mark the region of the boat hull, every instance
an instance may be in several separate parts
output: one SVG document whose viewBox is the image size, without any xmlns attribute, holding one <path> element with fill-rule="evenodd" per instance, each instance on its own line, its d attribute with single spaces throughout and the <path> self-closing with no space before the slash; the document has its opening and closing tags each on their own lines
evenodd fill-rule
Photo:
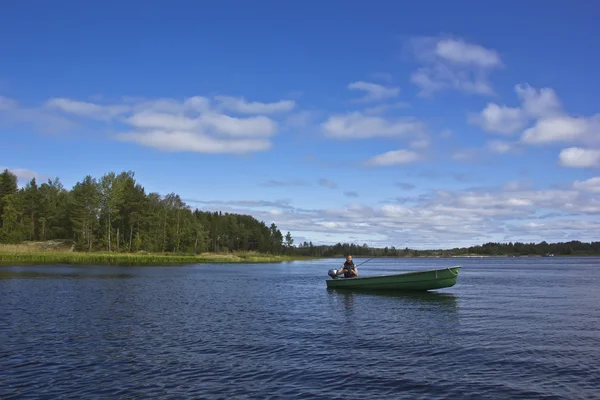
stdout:
<svg viewBox="0 0 600 400">
<path fill-rule="evenodd" d="M 424 291 L 440 289 L 455 286 L 461 266 L 447 268 L 390 275 L 382 276 L 374 276 L 351 278 L 342 278 L 326 280 L 327 288 L 342 288 L 367 290 L 390 291 Z"/>
</svg>

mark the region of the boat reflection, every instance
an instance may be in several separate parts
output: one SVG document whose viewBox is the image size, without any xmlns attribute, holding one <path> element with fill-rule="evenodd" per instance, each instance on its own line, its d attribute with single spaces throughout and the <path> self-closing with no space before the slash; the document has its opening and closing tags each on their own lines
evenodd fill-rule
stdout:
<svg viewBox="0 0 600 400">
<path fill-rule="evenodd" d="M 460 326 L 460 315 L 459 296 L 453 293 L 441 292 L 418 292 L 378 291 L 329 289 L 327 293 L 330 301 L 330 306 L 338 318 L 337 322 L 341 332 L 355 332 L 369 326 L 376 326 L 383 321 L 393 327 L 394 334 L 399 333 L 413 332 L 415 326 L 425 327 L 426 333 L 420 332 L 419 341 L 425 336 L 430 341 L 441 340 L 442 335 L 447 340 L 448 333 L 457 332 Z M 406 335 L 403 340 L 407 340 L 414 335 Z"/>
<path fill-rule="evenodd" d="M 354 302 L 360 298 L 385 298 L 394 299 L 400 302 L 416 306 L 420 305 L 425 306 L 435 306 L 456 310 L 457 304 L 458 296 L 453 293 L 438 292 L 432 291 L 378 291 L 360 289 L 338 288 L 328 288 L 327 291 L 331 296 L 343 298 L 344 304 L 352 306 Z"/>
</svg>

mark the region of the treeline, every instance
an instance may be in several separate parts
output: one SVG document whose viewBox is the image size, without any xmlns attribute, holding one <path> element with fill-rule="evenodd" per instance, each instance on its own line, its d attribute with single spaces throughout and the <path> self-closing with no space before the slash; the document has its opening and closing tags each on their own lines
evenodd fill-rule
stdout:
<svg viewBox="0 0 600 400">
<path fill-rule="evenodd" d="M 451 250 L 453 255 L 466 255 L 471 254 L 495 256 L 514 256 L 537 255 L 541 256 L 550 255 L 600 255 L 600 242 L 588 242 L 574 241 L 554 243 L 549 243 L 543 241 L 539 243 L 520 243 L 522 242 L 496 243 L 491 242 L 481 245 L 465 248 L 459 248 Z"/>
<path fill-rule="evenodd" d="M 61 239 L 72 240 L 77 250 L 89 251 L 201 253 L 206 252 L 251 251 L 275 254 L 293 253 L 301 256 L 324 257 L 336 257 L 345 255 L 379 257 L 457 256 L 476 255 L 499 256 L 552 255 L 600 255 L 600 242 L 587 243 L 578 241 L 559 243 L 487 243 L 482 245 L 444 250 L 417 250 L 391 247 L 379 248 L 355 244 L 317 245 L 307 242 L 294 246 L 294 240 L 289 232 L 284 236 L 274 223 L 269 226 L 251 216 L 218 212 L 208 212 L 190 208 L 174 192 L 161 197 L 158 193 L 148 193 L 136 180 L 133 172 L 109 173 L 98 179 L 88 176 L 69 190 L 65 189 L 58 178 L 39 184 L 33 179 L 20 189 L 17 184 L 17 176 L 5 169 L 0 175 L 0 243 L 20 243 L 24 241 L 43 241 Z"/>
<path fill-rule="evenodd" d="M 487 243 L 482 245 L 444 250 L 417 250 L 406 248 L 398 249 L 393 246 L 382 248 L 369 247 L 367 244 L 359 245 L 344 243 L 339 243 L 335 245 L 314 245 L 310 242 L 301 243 L 295 250 L 296 254 L 308 256 L 327 257 L 336 257 L 350 255 L 364 257 L 427 257 L 436 256 L 443 257 L 476 255 L 491 256 L 520 256 L 537 255 L 541 256 L 550 255 L 600 255 L 600 242 L 587 243 L 578 241 L 573 241 L 562 243 L 548 243 L 544 241 L 540 243 L 523 243 L 519 242 L 511 243 Z"/>
<path fill-rule="evenodd" d="M 33 179 L 20 189 L 17 184 L 17 177 L 7 169 L 0 174 L 0 243 L 19 243 L 25 241 L 41 241 L 61 239 L 73 240 L 76 250 L 91 251 L 201 253 L 201 252 L 256 251 L 264 253 L 279 254 L 291 251 L 293 240 L 289 231 L 285 238 L 274 223 L 269 226 L 251 216 L 218 212 L 206 212 L 188 207 L 177 194 L 172 193 L 162 196 L 157 193 L 146 193 L 145 188 L 135 181 L 134 172 L 108 173 L 98 179 L 88 176 L 69 190 L 65 189 L 58 178 L 39 184 Z"/>
</svg>

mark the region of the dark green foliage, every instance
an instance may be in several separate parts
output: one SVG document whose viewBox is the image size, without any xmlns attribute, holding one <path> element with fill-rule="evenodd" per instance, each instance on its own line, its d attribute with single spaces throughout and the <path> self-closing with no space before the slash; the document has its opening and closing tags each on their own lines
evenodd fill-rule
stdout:
<svg viewBox="0 0 600 400">
<path fill-rule="evenodd" d="M 541 255 L 542 256 L 551 254 L 556 255 L 600 255 L 600 242 L 587 242 L 576 241 L 553 243 L 548 243 L 543 241 L 540 243 L 522 243 L 518 242 L 512 243 L 487 243 L 483 245 L 466 248 L 456 249 L 450 250 L 453 255 L 462 255 L 471 254 L 507 256 Z"/>
<path fill-rule="evenodd" d="M 565 255 L 600 255 L 600 242 L 587 243 L 578 241 L 572 241 L 564 243 L 555 243 L 549 244 L 544 241 L 538 244 L 532 243 L 487 243 L 483 245 L 447 250 L 419 250 L 389 248 L 373 248 L 366 245 L 360 246 L 353 244 L 341 243 L 331 246 L 315 246 L 311 243 L 304 242 L 294 249 L 296 254 L 306 256 L 339 257 L 350 255 L 354 256 L 389 257 L 399 257 L 438 256 L 442 257 L 475 255 L 492 256 L 521 256 L 536 255 L 543 256 L 552 254 L 556 256 Z"/>
<path fill-rule="evenodd" d="M 205 252 L 252 251 L 275 254 L 283 254 L 293 241 L 290 234 L 284 247 L 282 234 L 274 223 L 270 227 L 250 216 L 217 212 L 209 212 L 190 209 L 177 194 L 172 193 L 162 196 L 156 193 L 146 193 L 144 187 L 137 183 L 133 172 L 109 173 L 97 179 L 87 176 L 73 187 L 71 191 L 65 190 L 58 179 L 38 185 L 34 178 L 19 191 L 16 176 L 6 170 L 0 176 L 0 243 L 18 243 L 24 240 L 35 241 L 57 239 L 72 239 L 77 250 L 88 251 L 174 253 L 188 253 L 197 254 Z"/>
<path fill-rule="evenodd" d="M 22 198 L 17 194 L 8 194 L 3 197 L 3 224 L 0 230 L 0 241 L 13 244 L 20 243 L 26 237 L 26 230 L 23 218 L 23 207 Z"/>
<path fill-rule="evenodd" d="M 0 175 L 0 229 L 3 225 L 3 217 L 7 196 L 17 193 L 18 189 L 17 182 L 17 177 L 6 168 Z"/>
<path fill-rule="evenodd" d="M 79 250 L 83 249 L 92 250 L 97 240 L 99 223 L 100 194 L 97 182 L 89 175 L 81 182 L 76 184 L 70 193 L 69 212 L 71 227 L 76 245 Z"/>
</svg>

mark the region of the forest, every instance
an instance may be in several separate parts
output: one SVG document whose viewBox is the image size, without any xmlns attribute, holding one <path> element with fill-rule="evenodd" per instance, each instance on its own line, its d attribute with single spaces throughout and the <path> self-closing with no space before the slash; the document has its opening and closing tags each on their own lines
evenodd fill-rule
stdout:
<svg viewBox="0 0 600 400">
<path fill-rule="evenodd" d="M 43 241 L 59 239 L 73 240 L 75 250 L 86 251 L 175 253 L 197 254 L 207 252 L 252 251 L 273 254 L 283 254 L 291 248 L 293 240 L 289 232 L 284 237 L 275 224 L 268 225 L 250 216 L 217 212 L 207 212 L 189 208 L 176 193 L 172 193 L 162 196 L 157 193 L 146 193 L 145 188 L 136 181 L 134 172 L 108 173 L 98 179 L 88 175 L 70 190 L 65 189 L 58 178 L 39 184 L 35 178 L 19 189 L 16 176 L 7 169 L 0 174 L 0 243 L 16 244 L 25 241 Z"/>
</svg>

